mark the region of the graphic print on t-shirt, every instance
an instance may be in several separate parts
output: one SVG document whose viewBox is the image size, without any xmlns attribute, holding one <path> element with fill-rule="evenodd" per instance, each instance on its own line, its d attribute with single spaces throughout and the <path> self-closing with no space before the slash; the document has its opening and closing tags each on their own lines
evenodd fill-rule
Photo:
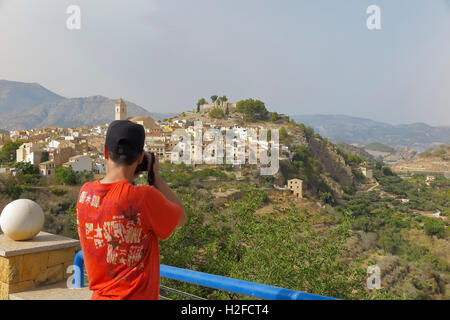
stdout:
<svg viewBox="0 0 450 320">
<path fill-rule="evenodd" d="M 97 219 L 84 216 L 84 228 L 79 229 L 85 237 L 85 245 L 92 245 L 97 249 L 102 249 L 105 245 L 107 249 L 106 262 L 114 265 L 123 264 L 129 267 L 136 266 L 141 260 L 146 249 L 141 241 L 147 239 L 147 234 L 143 232 L 140 217 L 141 213 L 130 204 L 127 209 L 121 210 L 117 207 L 119 204 L 112 202 L 113 209 L 108 203 L 103 203 L 102 207 L 104 210 L 98 210 Z M 96 208 L 100 208 L 100 196 L 92 194 L 87 191 L 82 191 L 79 198 L 79 203 Z M 110 211 L 106 214 L 102 214 L 105 210 Z M 117 215 L 111 215 L 111 213 L 122 213 Z M 139 268 L 144 267 L 143 262 Z M 136 201 L 129 201 L 130 203 Z"/>
</svg>

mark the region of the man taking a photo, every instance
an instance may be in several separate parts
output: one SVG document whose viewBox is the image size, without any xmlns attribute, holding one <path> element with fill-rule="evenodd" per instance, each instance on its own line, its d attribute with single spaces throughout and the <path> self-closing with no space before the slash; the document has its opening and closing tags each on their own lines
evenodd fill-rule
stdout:
<svg viewBox="0 0 450 320">
<path fill-rule="evenodd" d="M 87 183 L 81 188 L 77 204 L 77 219 L 78 231 L 89 281 L 89 287 L 93 292 L 92 299 L 158 299 L 160 279 L 159 239 L 167 239 L 176 228 L 186 224 L 187 217 L 182 203 L 160 176 L 158 158 L 152 164 L 152 157 L 144 151 L 145 131 L 142 126 L 126 120 L 119 120 L 111 123 L 107 131 L 104 152 L 108 172 L 103 179 Z M 146 156 L 148 165 L 147 171 L 153 168 L 154 176 L 154 186 L 134 186 L 132 183 L 135 177 L 137 166 L 144 161 Z"/>
</svg>

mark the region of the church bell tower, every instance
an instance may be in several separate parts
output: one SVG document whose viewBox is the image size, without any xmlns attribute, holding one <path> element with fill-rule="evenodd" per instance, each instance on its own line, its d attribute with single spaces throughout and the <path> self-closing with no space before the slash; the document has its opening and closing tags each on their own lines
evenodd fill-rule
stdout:
<svg viewBox="0 0 450 320">
<path fill-rule="evenodd" d="M 116 102 L 115 109 L 115 120 L 126 120 L 127 118 L 127 107 L 125 103 L 121 97 L 117 103 Z"/>
</svg>

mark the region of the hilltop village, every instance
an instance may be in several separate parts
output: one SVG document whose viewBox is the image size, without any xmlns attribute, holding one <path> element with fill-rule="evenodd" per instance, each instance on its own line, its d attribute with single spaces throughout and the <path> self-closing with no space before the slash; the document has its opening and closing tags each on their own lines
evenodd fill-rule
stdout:
<svg viewBox="0 0 450 320">
<path fill-rule="evenodd" d="M 201 123 L 201 136 L 208 131 L 214 130 L 224 135 L 220 137 L 223 149 L 222 157 L 219 161 L 219 152 L 215 156 L 218 164 L 225 163 L 223 156 L 231 154 L 234 160 L 232 163 L 234 168 L 240 168 L 242 164 L 249 163 L 250 153 L 249 144 L 253 143 L 248 130 L 257 132 L 262 129 L 267 129 L 267 124 L 253 124 L 242 127 L 236 124 L 242 121 L 243 117 L 234 112 L 237 104 L 228 102 L 218 99 L 211 104 L 206 103 L 196 110 L 184 112 L 177 117 L 156 121 L 149 116 L 135 117 L 127 117 L 127 106 L 123 99 L 119 99 L 114 107 L 114 120 L 128 120 L 143 126 L 146 133 L 145 150 L 151 150 L 157 154 L 161 162 L 173 162 L 174 156 L 188 164 L 197 165 L 202 168 L 216 166 L 205 164 L 202 156 L 199 162 L 194 143 L 190 144 L 191 150 L 189 157 L 183 156 L 185 144 L 177 146 L 182 140 L 172 136 L 180 129 L 195 137 L 199 129 L 198 124 Z M 0 134 L 0 145 L 4 145 L 8 140 L 20 143 L 17 150 L 15 159 L 16 163 L 28 163 L 38 167 L 42 178 L 53 178 L 58 168 L 63 167 L 71 168 L 74 172 L 81 173 L 106 174 L 106 162 L 104 156 L 104 142 L 109 123 L 104 125 L 70 128 L 54 127 L 26 130 L 13 130 L 8 133 Z M 295 181 L 286 181 L 284 186 L 292 190 L 298 197 L 302 197 L 302 182 L 299 178 Z M 286 160 L 292 157 L 289 147 L 276 143 L 278 160 Z M 255 151 L 256 166 L 252 169 L 259 169 L 260 165 L 259 159 L 261 150 L 268 151 L 270 141 L 265 143 L 255 140 L 255 146 L 258 141 L 260 146 Z M 212 139 L 201 139 L 201 155 L 210 152 L 207 146 L 211 144 Z M 0 174 L 15 175 L 15 167 L 7 168 L 0 168 Z M 213 116 L 216 111 L 230 115 L 227 119 Z M 228 141 L 224 138 L 227 130 L 233 132 L 232 140 Z M 216 151 L 212 149 L 213 157 Z"/>
</svg>

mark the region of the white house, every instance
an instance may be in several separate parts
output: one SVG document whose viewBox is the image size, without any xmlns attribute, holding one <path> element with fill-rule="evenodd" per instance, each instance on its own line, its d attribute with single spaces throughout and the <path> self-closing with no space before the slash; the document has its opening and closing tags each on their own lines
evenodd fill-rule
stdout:
<svg viewBox="0 0 450 320">
<path fill-rule="evenodd" d="M 94 173 L 101 174 L 106 174 L 106 161 L 104 160 L 95 160 L 93 164 L 93 169 Z"/>
<path fill-rule="evenodd" d="M 373 170 L 369 169 L 368 169 L 365 167 L 360 167 L 360 170 L 365 177 L 369 179 L 373 179 Z"/>
<path fill-rule="evenodd" d="M 68 167 L 72 167 L 73 171 L 78 172 L 92 172 L 93 168 L 93 161 L 90 157 L 83 155 L 77 155 L 77 156 L 70 157 L 68 162 L 64 163 L 63 166 Z"/>
<path fill-rule="evenodd" d="M 53 140 L 49 142 L 47 146 L 48 151 L 50 151 L 58 148 L 61 142 L 56 140 Z"/>
<path fill-rule="evenodd" d="M 40 163 L 42 152 L 39 145 L 35 143 L 25 143 L 20 146 L 16 151 L 16 162 L 27 162 L 35 165 Z"/>
</svg>

